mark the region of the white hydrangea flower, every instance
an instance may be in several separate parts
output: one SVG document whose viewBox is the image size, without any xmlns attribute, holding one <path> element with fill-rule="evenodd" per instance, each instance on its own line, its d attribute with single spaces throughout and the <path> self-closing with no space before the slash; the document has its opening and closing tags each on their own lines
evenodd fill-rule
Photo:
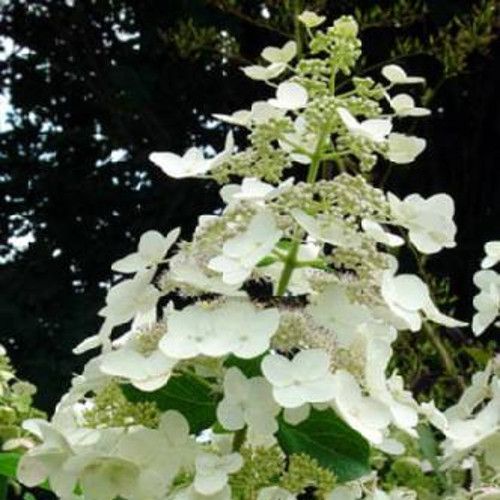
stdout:
<svg viewBox="0 0 500 500">
<path fill-rule="evenodd" d="M 23 428 L 35 435 L 41 440 L 41 444 L 24 454 L 20 459 L 17 471 L 17 477 L 22 484 L 29 487 L 33 487 L 43 483 L 47 478 L 52 489 L 61 497 L 68 496 L 72 494 L 77 480 L 77 476 L 62 470 L 62 466 L 73 454 L 72 448 L 68 440 L 61 432 L 48 422 L 40 419 L 33 419 L 27 420 L 23 423 Z"/>
<path fill-rule="evenodd" d="M 405 164 L 413 162 L 423 151 L 426 146 L 426 141 L 421 138 L 398 133 L 391 133 L 388 137 L 388 147 L 387 158 L 392 162 L 398 164 Z"/>
<path fill-rule="evenodd" d="M 169 410 L 161 415 L 158 431 L 161 433 L 161 439 L 167 441 L 165 445 L 172 457 L 175 457 L 176 466 L 182 469 L 191 467 L 194 461 L 197 449 L 197 444 L 195 440 L 190 434 L 190 430 L 188 422 L 184 416 L 179 411 L 173 410 Z"/>
<path fill-rule="evenodd" d="M 270 63 L 284 63 L 286 64 L 293 60 L 297 53 L 297 45 L 295 41 L 289 41 L 284 44 L 282 48 L 268 46 L 261 53 L 261 57 Z"/>
<path fill-rule="evenodd" d="M 220 456 L 210 453 L 201 452 L 196 458 L 195 464 L 196 470 L 193 486 L 196 491 L 204 495 L 212 495 L 222 490 L 226 487 L 228 481 L 229 475 L 238 471 L 243 466 L 243 459 L 239 453 L 232 453 L 228 455 Z"/>
<path fill-rule="evenodd" d="M 159 491 L 166 491 L 175 476 L 179 472 L 181 464 L 175 450 L 169 447 L 169 442 L 163 438 L 161 431 L 139 427 L 128 430 L 111 428 L 100 431 L 100 440 L 92 446 L 70 458 L 64 465 L 65 470 L 77 474 L 83 490 L 86 496 L 100 500 L 112 500 L 118 496 L 134 498 L 156 498 Z"/>
<path fill-rule="evenodd" d="M 333 376 L 329 369 L 330 359 L 327 353 L 322 349 L 310 349 L 301 351 L 291 360 L 279 354 L 270 354 L 264 358 L 261 365 L 263 374 L 273 387 L 273 396 L 278 403 L 285 408 L 295 408 L 309 402 L 328 402 L 335 396 L 335 385 Z"/>
<path fill-rule="evenodd" d="M 335 390 L 334 406 L 339 415 L 353 428 L 366 438 L 367 440 L 376 445 L 383 442 L 385 432 L 392 420 L 392 416 L 386 406 L 380 402 L 370 397 L 363 396 L 360 386 L 352 374 L 344 370 L 337 370 L 334 375 L 336 385 Z"/>
<path fill-rule="evenodd" d="M 420 413 L 427 418 L 432 425 L 443 432 L 448 428 L 448 419 L 444 413 L 439 410 L 436 406 L 433 400 L 429 402 L 424 402 L 420 404 Z"/>
<path fill-rule="evenodd" d="M 113 263 L 111 267 L 115 271 L 122 273 L 133 273 L 145 270 L 151 267 L 155 267 L 159 265 L 168 251 L 177 239 L 180 233 L 180 228 L 175 228 L 168 233 L 165 237 L 160 233 L 153 230 L 143 233 L 140 238 L 137 251 Z"/>
<path fill-rule="evenodd" d="M 175 493 L 174 495 L 168 496 L 168 500 L 231 500 L 231 489 L 229 485 L 227 485 L 219 491 L 212 495 L 205 495 L 200 493 L 195 490 L 194 486 L 191 486 Z"/>
<path fill-rule="evenodd" d="M 326 16 L 321 16 L 314 12 L 308 10 L 304 10 L 298 17 L 299 21 L 303 23 L 307 28 L 314 28 L 322 24 L 326 20 Z"/>
<path fill-rule="evenodd" d="M 421 253 L 432 254 L 438 252 L 443 248 L 453 248 L 456 244 L 454 240 L 456 232 L 456 226 L 453 220 L 454 212 L 454 201 L 449 195 L 442 193 L 434 195 L 426 200 L 418 194 L 412 194 L 401 200 L 392 193 L 388 193 L 388 200 L 395 223 L 408 229 L 410 240 Z"/>
<path fill-rule="evenodd" d="M 350 133 L 356 136 L 360 136 L 375 142 L 383 142 L 392 130 L 392 123 L 390 119 L 377 118 L 369 119 L 360 122 L 345 108 L 339 107 L 337 111 L 342 121 Z"/>
<path fill-rule="evenodd" d="M 224 396 L 217 408 L 217 419 L 225 429 L 233 431 L 241 429 L 248 425 L 249 431 L 258 436 L 273 435 L 278 429 L 276 417 L 281 408 L 275 401 L 272 394 L 272 388 L 265 378 L 261 377 L 246 378 L 238 368 L 232 367 L 227 370 L 223 384 Z"/>
<path fill-rule="evenodd" d="M 123 346 L 116 350 L 104 354 L 101 359 L 100 369 L 104 373 L 112 376 L 119 377 L 129 380 L 132 385 L 144 391 L 154 391 L 165 385 L 169 379 L 178 360 L 165 356 L 162 351 L 157 348 L 150 352 L 145 353 L 141 352 L 140 342 L 136 335 Z"/>
<path fill-rule="evenodd" d="M 370 494 L 366 496 L 366 500 L 417 500 L 417 494 L 413 490 L 409 490 L 405 488 L 399 488 L 386 492 L 377 488 Z"/>
<path fill-rule="evenodd" d="M 480 335 L 495 321 L 500 311 L 500 275 L 494 271 L 489 269 L 479 271 L 475 273 L 473 279 L 474 283 L 481 291 L 474 297 L 473 302 L 474 307 L 477 311 L 473 318 L 472 325 L 472 329 L 476 337 Z"/>
<path fill-rule="evenodd" d="M 392 108 L 397 116 L 407 116 L 418 117 L 427 116 L 431 114 L 430 110 L 426 108 L 420 107 L 415 106 L 415 101 L 411 95 L 405 93 L 401 93 L 393 97 L 388 96 L 389 103 Z"/>
<path fill-rule="evenodd" d="M 489 241 L 484 246 L 484 250 L 486 255 L 483 259 L 481 263 L 482 269 L 487 269 L 492 267 L 496 265 L 500 260 L 500 241 Z"/>
<path fill-rule="evenodd" d="M 384 230 L 384 229 L 378 222 L 367 219 L 363 219 L 361 223 L 361 227 L 365 233 L 379 243 L 386 245 L 390 247 L 396 247 L 400 246 L 404 244 L 404 239 L 399 236 Z"/>
<path fill-rule="evenodd" d="M 385 373 L 389 362 L 392 356 L 392 350 L 390 344 L 384 340 L 375 338 L 368 341 L 365 370 L 365 385 L 371 397 L 386 405 L 392 416 L 392 420 L 395 425 L 402 430 L 415 437 L 416 433 L 415 428 L 418 423 L 418 415 L 416 402 L 401 401 L 397 400 L 390 390 L 387 378 Z"/>
<path fill-rule="evenodd" d="M 289 110 L 296 110 L 305 107 L 308 101 L 308 94 L 304 87 L 297 83 L 293 82 L 283 82 L 278 87 L 276 91 L 276 98 L 272 98 L 268 100 L 269 104 L 280 109 Z"/>
<path fill-rule="evenodd" d="M 267 66 L 254 65 L 242 68 L 242 70 L 247 77 L 254 80 L 261 81 L 265 81 L 270 80 L 275 78 L 284 72 L 286 68 L 286 64 L 281 62 L 273 63 Z"/>
<path fill-rule="evenodd" d="M 234 147 L 234 138 L 231 130 L 226 137 L 225 146 L 223 151 L 212 158 L 206 158 L 202 149 L 194 147 L 187 150 L 182 157 L 174 153 L 168 152 L 155 152 L 150 154 L 149 159 L 165 173 L 169 176 L 177 179 L 189 177 L 197 177 L 206 174 L 213 168 L 225 162 L 232 154 Z"/>
<path fill-rule="evenodd" d="M 306 307 L 306 311 L 318 324 L 327 328 L 333 331 L 340 346 L 347 347 L 351 345 L 359 336 L 358 329 L 362 324 L 374 322 L 374 318 L 369 309 L 365 306 L 353 303 L 348 297 L 342 286 L 338 284 L 330 284 Z"/>
<path fill-rule="evenodd" d="M 169 264 L 169 270 L 167 276 L 175 282 L 194 287 L 196 289 L 210 293 L 214 293 L 224 295 L 231 297 L 242 297 L 246 296 L 244 291 L 239 290 L 239 284 L 235 285 L 230 285 L 222 281 L 220 275 L 208 276 L 196 260 L 181 253 L 172 257 Z"/>
<path fill-rule="evenodd" d="M 277 486 L 273 486 L 271 487 L 267 487 L 261 490 L 260 491 L 257 497 L 257 500 L 296 500 L 296 496 L 289 492 L 289 491 Z"/>
<path fill-rule="evenodd" d="M 25 422 L 25 428 L 39 437 L 42 443 L 26 453 L 20 462 L 18 476 L 24 484 L 32 486 L 42 483 L 47 477 L 53 491 L 61 498 L 71 498 L 76 484 L 81 486 L 87 497 L 99 500 L 112 500 L 118 496 L 130 498 L 158 498 L 158 493 L 166 491 L 174 478 L 183 467 L 192 467 L 194 463 L 196 443 L 189 435 L 189 427 L 184 417 L 176 411 L 168 411 L 162 417 L 158 430 L 136 427 L 127 430 L 123 428 L 86 429 L 78 426 L 72 419 L 68 419 L 69 414 L 66 410 L 62 416 L 59 409 L 51 423 L 39 420 L 29 420 Z"/>
<path fill-rule="evenodd" d="M 287 110 L 281 109 L 271 105 L 268 101 L 257 101 L 251 105 L 250 120 L 251 124 L 259 125 L 267 122 L 272 119 L 278 119 L 282 118 L 285 114 Z"/>
<path fill-rule="evenodd" d="M 110 319 L 115 325 L 125 323 L 133 319 L 139 313 L 145 313 L 155 308 L 157 302 L 161 295 L 161 293 L 151 282 L 154 275 L 155 269 L 150 270 L 136 274 L 133 278 L 124 280 L 113 286 L 108 292 L 106 299 L 106 306 L 99 311 L 100 316 Z"/>
<path fill-rule="evenodd" d="M 450 422 L 448 427 L 445 431 L 447 440 L 444 444 L 445 454 L 458 451 L 463 451 L 479 445 L 496 435 L 500 430 L 500 395 L 497 390 L 495 397 L 489 401 L 487 405 L 477 413 L 474 417 L 464 420 L 455 420 Z"/>
<path fill-rule="evenodd" d="M 223 282 L 231 285 L 242 284 L 245 280 L 249 278 L 254 268 L 266 255 L 270 253 L 282 235 L 282 231 L 277 228 L 273 215 L 267 211 L 261 211 L 254 216 L 245 232 L 225 242 L 222 249 L 222 254 L 211 259 L 208 265 L 210 269 L 222 273 Z"/>
<path fill-rule="evenodd" d="M 250 125 L 251 113 L 249 110 L 237 110 L 229 115 L 221 113 L 213 113 L 212 116 L 218 120 L 229 124 L 243 127 L 247 127 Z"/>
<path fill-rule="evenodd" d="M 293 177 L 287 179 L 277 186 L 264 182 L 257 178 L 252 177 L 250 178 L 247 177 L 242 180 L 241 185 L 235 184 L 228 184 L 222 187 L 220 191 L 220 196 L 227 205 L 242 200 L 254 202 L 260 206 L 264 206 L 266 200 L 272 199 L 292 186 L 294 181 Z"/>
<path fill-rule="evenodd" d="M 298 209 L 294 209 L 290 212 L 300 226 L 314 239 L 322 242 L 329 243 L 336 246 L 348 247 L 357 247 L 360 242 L 360 238 L 358 234 L 346 226 L 342 221 L 331 217 L 320 215 L 314 217 Z"/>
<path fill-rule="evenodd" d="M 101 346 L 104 350 L 110 350 L 111 346 L 111 334 L 114 327 L 121 324 L 126 323 L 135 318 L 139 319 L 149 317 L 155 309 L 158 300 L 161 296 L 161 292 L 150 283 L 157 269 L 149 269 L 142 272 L 138 272 L 133 278 L 124 280 L 111 288 L 108 292 L 106 299 L 106 306 L 97 313 L 105 319 L 98 333 L 85 339 L 72 350 L 76 354 L 80 354 L 90 350 Z"/>
<path fill-rule="evenodd" d="M 167 357 L 178 359 L 188 359 L 203 355 L 217 357 L 232 353 L 241 358 L 254 358 L 269 349 L 271 338 L 279 326 L 279 313 L 277 309 L 269 309 L 259 310 L 250 303 L 236 300 L 230 300 L 220 306 L 213 308 L 207 308 L 199 304 L 189 306 L 180 311 L 172 311 L 168 317 L 168 333 L 160 341 L 159 347 Z"/>
<path fill-rule="evenodd" d="M 412 331 L 419 331 L 422 326 L 422 314 L 428 319 L 448 327 L 458 327 L 467 325 L 465 323 L 454 319 L 441 313 L 437 308 L 431 299 L 428 287 L 418 276 L 409 274 L 403 274 L 395 276 L 392 271 L 386 271 L 383 275 L 381 287 L 381 294 L 391 312 L 398 318 Z"/>
<path fill-rule="evenodd" d="M 292 160 L 305 165 L 309 164 L 316 148 L 318 140 L 317 134 L 311 133 L 307 126 L 307 120 L 301 115 L 294 120 L 294 132 L 284 133 L 283 138 L 278 140 L 280 147 L 285 151 L 289 152 Z M 299 152 L 295 146 L 301 147 Z"/>
<path fill-rule="evenodd" d="M 383 67 L 381 72 L 384 77 L 392 84 L 412 84 L 425 83 L 425 78 L 416 76 L 408 76 L 404 69 L 399 66 L 394 64 L 390 64 Z"/>
<path fill-rule="evenodd" d="M 348 484 L 335 487 L 335 489 L 326 496 L 325 500 L 357 500 L 363 497 L 363 491 L 361 487 L 358 482 L 353 482 Z"/>
<path fill-rule="evenodd" d="M 450 421 L 455 420 L 463 420 L 471 416 L 474 411 L 490 394 L 490 382 L 493 372 L 493 364 L 490 362 L 483 371 L 476 372 L 472 377 L 470 385 L 463 392 L 458 402 L 454 405 L 446 409 L 445 414 L 446 418 Z"/>
<path fill-rule="evenodd" d="M 278 119 L 284 116 L 286 111 L 272 106 L 266 101 L 257 101 L 252 104 L 251 110 L 238 110 L 229 115 L 216 113 L 212 115 L 215 119 L 231 124 L 249 128 L 253 125 L 264 123 L 270 119 L 274 118 Z"/>
</svg>

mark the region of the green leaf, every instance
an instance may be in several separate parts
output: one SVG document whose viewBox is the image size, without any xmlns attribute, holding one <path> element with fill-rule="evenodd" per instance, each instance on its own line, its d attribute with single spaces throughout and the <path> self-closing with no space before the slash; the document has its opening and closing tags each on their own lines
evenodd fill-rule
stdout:
<svg viewBox="0 0 500 500">
<path fill-rule="evenodd" d="M 9 452 L 2 452 L 0 455 L 0 500 L 8 499 L 8 480 L 11 478 L 16 478 L 17 465 L 21 456 L 19 453 Z"/>
<path fill-rule="evenodd" d="M 286 454 L 304 453 L 316 459 L 321 466 L 332 471 L 340 481 L 349 481 L 365 475 L 370 471 L 369 462 L 370 449 L 368 443 L 361 435 L 346 424 L 330 409 L 322 411 L 312 409 L 308 419 L 296 426 L 291 425 L 280 419 L 280 426 L 277 437 L 280 445 Z"/>
<path fill-rule="evenodd" d="M 249 359 L 245 359 L 239 358 L 233 355 L 229 355 L 224 362 L 224 365 L 227 369 L 234 366 L 240 369 L 243 374 L 248 378 L 262 375 L 261 368 L 261 363 L 264 355 L 258 356 L 254 358 Z"/>
<path fill-rule="evenodd" d="M 153 392 L 143 392 L 130 385 L 126 385 L 122 387 L 123 392 L 127 399 L 132 402 L 150 401 L 155 402 L 158 407 L 161 411 L 172 410 L 176 410 L 182 413 L 189 423 L 191 432 L 198 433 L 205 429 L 209 428 L 216 420 L 216 406 L 220 395 L 215 394 L 210 387 L 200 381 L 194 376 L 187 374 L 182 375 L 172 377 L 166 385 L 160 389 Z"/>
<path fill-rule="evenodd" d="M 16 478 L 17 466 L 21 456 L 21 454 L 13 452 L 2 452 L 0 455 L 0 475 L 10 478 Z"/>
<path fill-rule="evenodd" d="M 269 255 L 260 260 L 257 264 L 257 267 L 265 267 L 273 264 L 278 261 L 279 261 L 279 258 L 275 256 Z"/>
<path fill-rule="evenodd" d="M 291 240 L 280 240 L 276 245 L 278 249 L 283 250 L 287 252 L 289 251 L 293 243 Z"/>
<path fill-rule="evenodd" d="M 7 500 L 8 496 L 8 478 L 4 476 L 0 476 L 0 500 Z"/>
</svg>

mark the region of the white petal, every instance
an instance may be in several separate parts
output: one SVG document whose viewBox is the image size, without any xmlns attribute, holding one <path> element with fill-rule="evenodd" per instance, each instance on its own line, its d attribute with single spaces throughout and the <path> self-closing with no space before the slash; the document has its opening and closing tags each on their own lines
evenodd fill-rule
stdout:
<svg viewBox="0 0 500 500">
<path fill-rule="evenodd" d="M 299 352 L 294 358 L 292 362 L 293 366 L 293 372 L 294 378 L 304 381 L 311 381 L 316 380 L 325 376 L 328 374 L 328 370 L 330 359 L 326 351 L 322 349 L 307 349 Z"/>
<path fill-rule="evenodd" d="M 389 142 L 388 159 L 393 162 L 399 164 L 405 164 L 413 162 L 419 154 L 420 155 L 426 146 L 426 141 L 420 138 L 397 133 L 393 133 L 389 135 Z"/>
<path fill-rule="evenodd" d="M 280 387 L 288 385 L 293 382 L 293 368 L 291 362 L 283 356 L 276 354 L 269 354 L 262 360 L 261 367 L 262 371 L 267 380 L 274 386 Z"/>
<path fill-rule="evenodd" d="M 300 84 L 292 82 L 284 82 L 279 85 L 276 94 L 276 99 L 270 99 L 269 102 L 274 106 L 283 109 L 288 109 L 290 110 L 303 108 L 307 104 L 308 98 L 307 91 Z"/>
</svg>

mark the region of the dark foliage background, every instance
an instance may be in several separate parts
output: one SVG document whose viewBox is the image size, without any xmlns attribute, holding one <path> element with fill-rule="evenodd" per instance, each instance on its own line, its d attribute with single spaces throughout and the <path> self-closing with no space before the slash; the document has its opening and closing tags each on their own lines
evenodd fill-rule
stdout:
<svg viewBox="0 0 500 500">
<path fill-rule="evenodd" d="M 297 2 L 285 1 L 142 0 L 12 0 L 1 7 L 0 34 L 15 41 L 14 52 L 0 64 L 0 88 L 12 95 L 11 128 L 0 135 L 0 340 L 6 345 L 21 376 L 36 382 L 40 386 L 39 405 L 49 410 L 67 387 L 72 372 L 81 368 L 84 360 L 73 356 L 70 349 L 100 325 L 96 312 L 102 304 L 112 262 L 131 251 L 142 231 L 154 228 L 164 232 L 181 225 L 187 238 L 199 215 L 214 210 L 220 203 L 216 184 L 171 180 L 146 161 L 151 150 L 183 151 L 192 144 L 221 147 L 226 130 L 209 119 L 212 112 L 229 112 L 246 106 L 266 89 L 245 79 L 238 66 L 257 59 L 263 45 L 283 43 L 287 32 L 293 36 L 293 9 Z M 499 42 L 487 39 L 488 50 L 472 50 L 463 69 L 447 72 L 430 48 L 402 61 L 412 73 L 424 74 L 435 91 L 426 96 L 434 116 L 417 124 L 416 133 L 429 139 L 428 149 L 415 165 L 393 172 L 386 184 L 400 195 L 415 191 L 427 195 L 444 190 L 456 198 L 459 248 L 432 260 L 429 268 L 440 276 L 450 276 L 452 291 L 463 298 L 457 312 L 470 318 L 471 280 L 485 240 L 500 238 L 500 163 Z M 404 36 L 417 36 L 427 45 L 431 34 L 446 26 L 454 16 L 469 15 L 473 5 L 470 1 L 447 0 L 429 1 L 425 15 L 391 11 L 398 2 L 353 1 L 318 1 L 330 18 L 360 6 L 364 13 L 378 4 L 384 7 L 374 22 L 366 21 L 363 37 L 368 56 L 362 65 L 366 68 L 387 58 L 390 49 Z M 33 233 L 35 239 L 24 252 L 14 248 L 11 237 Z M 453 33 L 448 43 L 456 50 L 461 42 Z M 127 153 L 121 156 L 111 152 L 122 149 Z"/>
</svg>

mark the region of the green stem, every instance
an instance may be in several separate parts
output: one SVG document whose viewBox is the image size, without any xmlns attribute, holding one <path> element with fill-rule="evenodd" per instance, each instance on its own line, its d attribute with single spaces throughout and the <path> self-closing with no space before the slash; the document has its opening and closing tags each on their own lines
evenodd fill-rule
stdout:
<svg viewBox="0 0 500 500">
<path fill-rule="evenodd" d="M 285 260 L 285 264 L 279 280 L 276 295 L 282 297 L 285 293 L 293 272 L 297 264 L 297 256 L 300 245 L 300 239 L 299 235 L 301 231 L 299 230 L 294 232 L 292 245 Z M 329 128 L 329 124 L 327 123 L 321 132 L 319 136 L 315 151 L 312 156 L 307 178 L 307 183 L 315 183 L 322 158 L 322 154 L 323 144 Z"/>
<path fill-rule="evenodd" d="M 444 364 L 445 370 L 451 378 L 455 379 L 462 390 L 466 388 L 464 381 L 459 372 L 457 367 L 454 362 L 444 343 L 441 340 L 436 332 L 432 326 L 427 323 L 423 323 L 423 329 L 426 334 L 435 347 L 440 357 Z"/>
<path fill-rule="evenodd" d="M 278 284 L 276 295 L 279 296 L 283 296 L 286 291 L 287 287 L 292 275 L 294 269 L 295 269 L 297 260 L 297 256 L 300 244 L 300 239 L 295 237 L 291 247 L 287 256 L 285 260 L 285 265 L 281 274 Z"/>
<path fill-rule="evenodd" d="M 240 450 L 243 445 L 245 441 L 247 432 L 247 428 L 245 426 L 244 428 L 237 431 L 234 434 L 232 447 L 234 452 L 238 452 Z"/>
<path fill-rule="evenodd" d="M 293 13 L 294 31 L 295 39 L 297 46 L 297 59 L 301 57 L 303 50 L 302 27 L 298 17 L 302 11 L 302 0 L 293 0 Z"/>
</svg>

